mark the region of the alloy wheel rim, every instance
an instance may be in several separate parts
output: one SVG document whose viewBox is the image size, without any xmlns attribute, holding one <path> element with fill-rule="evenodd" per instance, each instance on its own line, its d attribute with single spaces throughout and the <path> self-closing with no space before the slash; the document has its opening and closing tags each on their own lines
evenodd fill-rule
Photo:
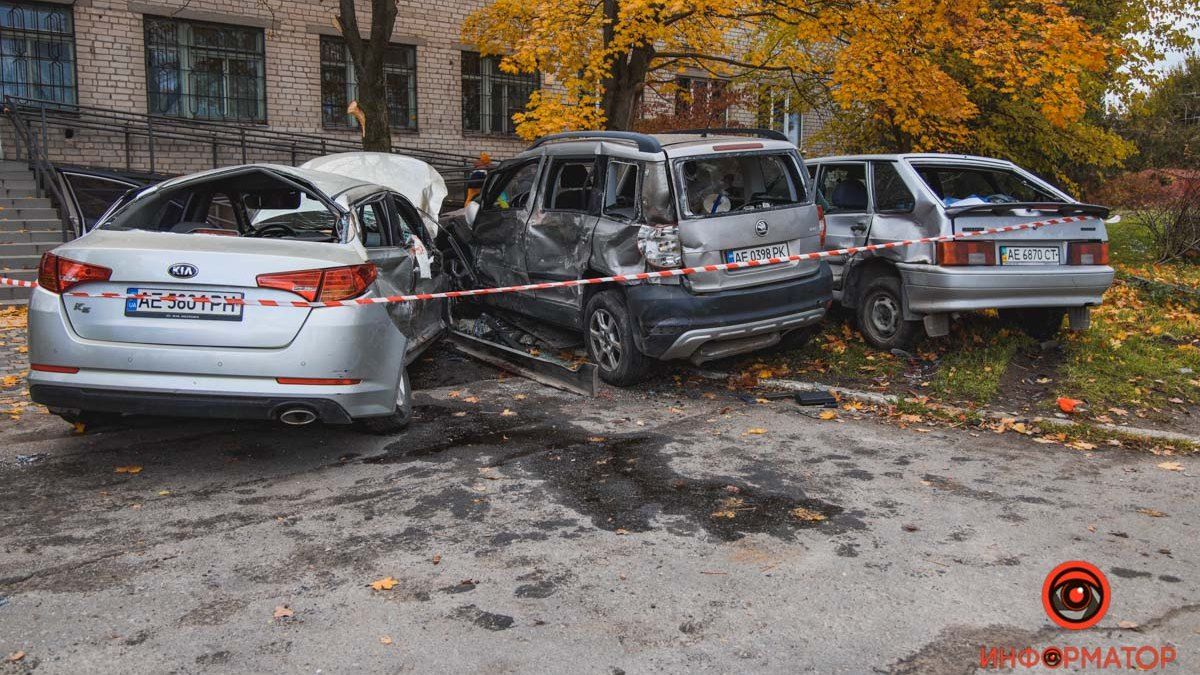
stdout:
<svg viewBox="0 0 1200 675">
<path fill-rule="evenodd" d="M 589 341 L 593 352 L 601 367 L 609 371 L 616 370 L 622 355 L 623 349 L 615 317 L 604 308 L 593 311 L 589 327 Z"/>
</svg>

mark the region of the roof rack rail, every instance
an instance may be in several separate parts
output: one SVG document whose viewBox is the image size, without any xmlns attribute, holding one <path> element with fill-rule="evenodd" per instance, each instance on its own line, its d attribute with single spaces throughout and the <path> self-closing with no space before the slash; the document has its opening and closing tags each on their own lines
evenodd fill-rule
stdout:
<svg viewBox="0 0 1200 675">
<path fill-rule="evenodd" d="M 759 136 L 773 140 L 789 142 L 790 140 L 786 135 L 781 132 L 775 130 L 763 128 L 735 127 L 721 127 L 717 128 L 701 128 L 695 129 L 673 130 L 665 133 L 676 134 L 693 134 L 703 136 L 724 134 L 729 135 L 748 135 Z"/>
<path fill-rule="evenodd" d="M 632 142 L 636 144 L 639 151 L 653 153 L 662 152 L 662 147 L 658 140 L 649 135 L 635 132 L 619 131 L 574 131 L 553 134 L 541 137 L 527 148 L 533 149 L 549 142 L 569 140 L 607 139 Z"/>
</svg>

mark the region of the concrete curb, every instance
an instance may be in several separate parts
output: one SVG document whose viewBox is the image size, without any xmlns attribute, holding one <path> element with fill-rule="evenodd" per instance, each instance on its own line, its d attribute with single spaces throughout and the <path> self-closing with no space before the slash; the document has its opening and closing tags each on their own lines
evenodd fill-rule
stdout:
<svg viewBox="0 0 1200 675">
<path fill-rule="evenodd" d="M 1099 424 L 1040 416 L 1026 417 L 983 409 L 971 410 L 945 404 L 930 403 L 930 407 L 955 414 L 975 414 L 990 420 L 1015 419 L 1046 426 L 1067 427 L 1082 425 L 1114 433 L 1118 433 L 1153 441 L 1184 442 L 1200 446 L 1200 437 L 1175 432 L 1134 427 L 1128 427 L 1112 424 Z M 827 385 L 819 383 L 781 379 L 768 379 L 763 383 L 792 391 L 832 391 L 843 399 L 878 405 L 893 405 L 902 400 L 896 395 L 868 392 Z"/>
</svg>

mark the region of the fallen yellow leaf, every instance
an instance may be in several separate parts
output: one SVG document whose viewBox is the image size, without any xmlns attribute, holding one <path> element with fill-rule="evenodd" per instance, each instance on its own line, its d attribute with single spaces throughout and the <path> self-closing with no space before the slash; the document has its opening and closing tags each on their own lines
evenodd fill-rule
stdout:
<svg viewBox="0 0 1200 675">
<path fill-rule="evenodd" d="M 380 642 L 384 645 L 390 645 L 394 642 L 390 636 L 384 635 L 379 638 Z"/>
<path fill-rule="evenodd" d="M 798 507 L 790 510 L 790 515 L 797 519 L 809 522 L 817 522 L 826 520 L 826 516 L 816 511 L 802 507 Z"/>
<path fill-rule="evenodd" d="M 120 466 L 115 468 L 115 473 L 122 474 L 139 474 L 143 470 L 141 466 L 137 465 L 130 465 L 128 466 Z"/>
<path fill-rule="evenodd" d="M 1137 510 L 1137 512 L 1146 516 L 1158 518 L 1167 516 L 1167 514 L 1161 511 L 1155 509 L 1147 508 L 1141 508 Z"/>
<path fill-rule="evenodd" d="M 823 420 L 832 420 L 837 418 L 837 413 L 832 410 L 824 410 L 819 414 L 819 418 Z"/>
<path fill-rule="evenodd" d="M 286 605 L 280 605 L 275 608 L 273 615 L 274 619 L 289 618 L 294 617 L 294 611 Z"/>
<path fill-rule="evenodd" d="M 398 581 L 390 576 L 371 582 L 370 587 L 374 590 L 379 591 L 386 590 L 390 590 L 397 585 Z"/>
<path fill-rule="evenodd" d="M 761 428 L 755 427 L 756 428 L 751 428 L 746 431 L 746 435 L 762 435 L 767 433 L 767 430 L 765 428 Z"/>
<path fill-rule="evenodd" d="M 1171 471 L 1182 471 L 1183 467 L 1181 463 L 1177 461 L 1168 461 L 1157 464 L 1157 467 L 1163 469 Z"/>
</svg>

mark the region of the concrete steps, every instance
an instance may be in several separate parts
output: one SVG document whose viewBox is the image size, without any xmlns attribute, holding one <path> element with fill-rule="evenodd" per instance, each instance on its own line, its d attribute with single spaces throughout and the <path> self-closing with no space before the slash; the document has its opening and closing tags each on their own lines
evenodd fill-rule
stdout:
<svg viewBox="0 0 1200 675">
<path fill-rule="evenodd" d="M 41 255 L 62 243 L 62 225 L 57 212 L 48 198 L 38 197 L 33 173 L 25 162 L 6 160 L 0 162 L 0 276 L 24 280 L 36 280 Z M 7 286 L 0 286 L 0 306 L 27 303 L 33 289 Z"/>
</svg>

